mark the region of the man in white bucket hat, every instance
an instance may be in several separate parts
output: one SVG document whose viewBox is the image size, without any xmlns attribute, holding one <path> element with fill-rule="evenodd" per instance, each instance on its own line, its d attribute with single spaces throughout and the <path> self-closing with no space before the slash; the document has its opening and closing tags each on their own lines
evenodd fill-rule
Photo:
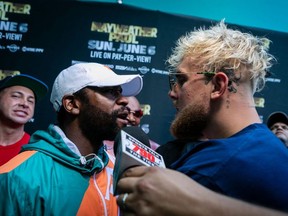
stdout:
<svg viewBox="0 0 288 216">
<path fill-rule="evenodd" d="M 126 106 L 129 102 L 125 96 L 135 96 L 141 91 L 143 83 L 140 75 L 118 75 L 106 66 L 95 63 L 79 63 L 65 69 L 57 76 L 52 89 L 50 100 L 57 114 L 58 124 L 51 124 L 46 131 L 36 131 L 31 137 L 30 143 L 26 145 L 22 152 L 0 169 L 0 189 L 5 196 L 0 197 L 0 215 L 111 215 L 118 215 L 118 206 L 111 190 L 112 182 L 113 164 L 104 150 L 103 140 L 113 140 L 120 129 L 128 124 L 127 116 L 129 112 Z M 14 180 L 17 174 L 17 181 Z"/>
</svg>

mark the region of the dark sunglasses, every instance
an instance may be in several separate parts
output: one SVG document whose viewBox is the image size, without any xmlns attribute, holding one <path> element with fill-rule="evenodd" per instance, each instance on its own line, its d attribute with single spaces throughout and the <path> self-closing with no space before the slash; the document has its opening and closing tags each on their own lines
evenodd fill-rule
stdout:
<svg viewBox="0 0 288 216">
<path fill-rule="evenodd" d="M 131 110 L 128 106 L 127 108 L 129 112 L 129 114 L 132 113 L 135 117 L 140 118 L 142 117 L 144 113 L 143 112 L 141 109 L 137 110 Z"/>
</svg>

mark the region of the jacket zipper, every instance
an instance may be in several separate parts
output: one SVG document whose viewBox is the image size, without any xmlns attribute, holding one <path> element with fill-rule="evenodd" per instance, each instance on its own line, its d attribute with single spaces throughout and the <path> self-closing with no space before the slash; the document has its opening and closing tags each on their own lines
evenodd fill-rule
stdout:
<svg viewBox="0 0 288 216">
<path fill-rule="evenodd" d="M 107 213 L 107 208 L 106 204 L 105 199 L 103 196 L 103 194 L 102 194 L 100 189 L 97 184 L 96 175 L 96 173 L 94 173 L 93 177 L 94 185 L 96 188 L 99 194 L 103 204 L 104 210 L 104 215 L 107 216 L 108 216 Z"/>
</svg>

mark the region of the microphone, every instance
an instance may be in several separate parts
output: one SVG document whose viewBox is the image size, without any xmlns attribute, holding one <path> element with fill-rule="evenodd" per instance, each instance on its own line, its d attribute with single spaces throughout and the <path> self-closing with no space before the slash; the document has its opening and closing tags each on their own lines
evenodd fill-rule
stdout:
<svg viewBox="0 0 288 216">
<path fill-rule="evenodd" d="M 113 174 L 113 187 L 114 195 L 118 194 L 117 188 L 117 184 L 123 172 L 127 169 L 136 166 L 156 166 L 165 168 L 165 164 L 162 156 L 158 153 L 151 149 L 150 146 L 149 138 L 144 131 L 140 128 L 136 126 L 130 126 L 126 127 L 119 131 L 114 141 L 114 152 L 116 156 L 116 159 Z"/>
</svg>

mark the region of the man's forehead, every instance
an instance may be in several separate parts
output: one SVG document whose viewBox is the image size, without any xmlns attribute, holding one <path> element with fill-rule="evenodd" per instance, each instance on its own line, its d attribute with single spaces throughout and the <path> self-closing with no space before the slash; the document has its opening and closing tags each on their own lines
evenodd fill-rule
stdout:
<svg viewBox="0 0 288 216">
<path fill-rule="evenodd" d="M 28 94 L 26 93 L 31 94 L 31 96 L 35 97 L 35 95 L 33 91 L 31 89 L 24 86 L 9 86 L 11 87 L 7 87 L 1 90 L 0 93 L 2 95 L 6 93 L 21 93 L 25 92 L 23 93 Z"/>
<path fill-rule="evenodd" d="M 134 102 L 130 101 L 129 102 L 127 105 L 127 107 L 128 107 L 133 110 L 139 109 L 140 107 L 139 103 L 132 101 Z"/>
</svg>

